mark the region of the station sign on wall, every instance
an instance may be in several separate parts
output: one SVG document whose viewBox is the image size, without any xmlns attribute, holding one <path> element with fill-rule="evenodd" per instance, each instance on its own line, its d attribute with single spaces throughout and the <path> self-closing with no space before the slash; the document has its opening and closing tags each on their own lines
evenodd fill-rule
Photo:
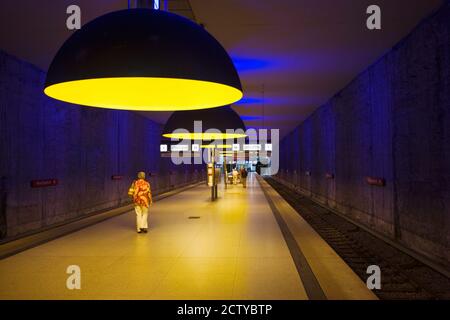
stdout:
<svg viewBox="0 0 450 320">
<path fill-rule="evenodd" d="M 42 179 L 40 180 L 32 180 L 30 183 L 31 188 L 38 188 L 54 186 L 58 185 L 58 180 L 56 179 Z"/>
<path fill-rule="evenodd" d="M 376 186 L 384 187 L 386 184 L 386 182 L 384 178 L 374 177 L 366 177 L 366 181 L 369 185 Z"/>
</svg>

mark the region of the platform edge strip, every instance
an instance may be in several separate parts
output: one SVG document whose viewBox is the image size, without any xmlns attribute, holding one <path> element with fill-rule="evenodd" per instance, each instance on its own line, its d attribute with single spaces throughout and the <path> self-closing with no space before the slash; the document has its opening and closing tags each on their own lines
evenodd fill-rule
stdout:
<svg viewBox="0 0 450 320">
<path fill-rule="evenodd" d="M 282 234 L 290 252 L 300 278 L 309 299 L 314 300 L 328 300 L 320 284 L 310 266 L 306 258 L 286 223 L 279 212 L 266 189 L 268 187 L 264 185 L 265 181 L 259 176 L 257 176 L 257 180 L 273 213 L 282 233 Z"/>
</svg>

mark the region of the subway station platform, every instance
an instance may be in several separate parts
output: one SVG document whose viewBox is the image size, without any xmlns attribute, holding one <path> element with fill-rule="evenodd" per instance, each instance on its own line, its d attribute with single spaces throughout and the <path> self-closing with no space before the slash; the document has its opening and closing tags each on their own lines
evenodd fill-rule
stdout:
<svg viewBox="0 0 450 320">
<path fill-rule="evenodd" d="M 246 190 L 240 185 L 219 189 L 219 200 L 211 203 L 209 188 L 203 185 L 195 187 L 156 202 L 150 211 L 148 234 L 136 234 L 135 229 L 135 215 L 132 211 L 93 225 L 4 259 L 0 260 L 0 299 L 347 299 L 377 299 L 367 286 L 298 214 L 264 180 L 251 173 Z M 65 282 L 69 276 L 66 272 L 68 265 L 79 265 L 81 272 L 81 290 L 68 290 Z"/>
</svg>

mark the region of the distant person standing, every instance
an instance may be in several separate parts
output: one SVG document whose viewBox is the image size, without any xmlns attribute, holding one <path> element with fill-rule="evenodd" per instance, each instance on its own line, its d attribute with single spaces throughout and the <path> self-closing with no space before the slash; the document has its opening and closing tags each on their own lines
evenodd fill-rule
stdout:
<svg viewBox="0 0 450 320">
<path fill-rule="evenodd" d="M 256 165 L 256 171 L 258 175 L 261 175 L 261 171 L 262 163 L 258 160 L 257 164 Z"/>
<path fill-rule="evenodd" d="M 233 180 L 233 185 L 237 185 L 238 176 L 238 172 L 236 168 L 233 168 L 232 174 Z"/>
<path fill-rule="evenodd" d="M 128 192 L 129 195 L 133 197 L 136 215 L 136 224 L 137 232 L 140 233 L 142 232 L 147 233 L 148 227 L 148 210 L 150 205 L 152 205 L 152 197 L 150 183 L 145 180 L 145 172 L 139 172 L 137 176 L 138 179 L 134 181 Z"/>
<path fill-rule="evenodd" d="M 246 188 L 247 180 L 248 173 L 245 167 L 242 167 L 241 170 L 240 174 L 241 176 L 241 180 L 244 188 Z"/>
</svg>

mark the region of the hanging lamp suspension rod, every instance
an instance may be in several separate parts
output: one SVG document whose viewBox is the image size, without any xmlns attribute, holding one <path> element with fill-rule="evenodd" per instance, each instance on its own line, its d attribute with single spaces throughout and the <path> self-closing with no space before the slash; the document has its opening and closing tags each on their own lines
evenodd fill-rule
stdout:
<svg viewBox="0 0 450 320">
<path fill-rule="evenodd" d="M 168 0 L 128 0 L 128 9 L 135 8 L 151 8 L 156 10 L 160 10 L 161 9 L 165 11 L 169 10 L 168 9 Z"/>
</svg>

